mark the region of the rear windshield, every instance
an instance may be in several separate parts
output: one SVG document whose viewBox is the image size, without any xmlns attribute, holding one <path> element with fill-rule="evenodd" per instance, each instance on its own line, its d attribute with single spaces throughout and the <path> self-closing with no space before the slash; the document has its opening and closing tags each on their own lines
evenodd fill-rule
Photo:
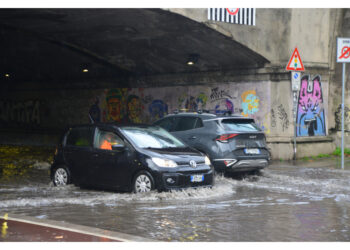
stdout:
<svg viewBox="0 0 350 250">
<path fill-rule="evenodd" d="M 225 130 L 235 131 L 240 132 L 252 132 L 261 131 L 261 130 L 255 123 L 253 119 L 225 119 L 221 121 L 221 123 Z"/>
</svg>

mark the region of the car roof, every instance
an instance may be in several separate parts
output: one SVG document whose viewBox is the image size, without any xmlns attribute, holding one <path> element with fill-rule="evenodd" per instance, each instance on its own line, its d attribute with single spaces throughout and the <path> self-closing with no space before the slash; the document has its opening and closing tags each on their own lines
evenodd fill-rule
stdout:
<svg viewBox="0 0 350 250">
<path fill-rule="evenodd" d="M 111 122 L 107 122 L 105 123 L 97 123 L 83 124 L 70 126 L 69 128 L 75 128 L 90 127 L 94 127 L 96 126 L 100 128 L 114 128 L 131 127 L 141 127 L 145 128 L 150 127 L 155 127 L 154 125 L 144 124 L 125 123 L 119 123 Z"/>
<path fill-rule="evenodd" d="M 194 117 L 198 117 L 203 119 L 204 120 L 212 120 L 233 118 L 246 119 L 253 119 L 253 118 L 242 116 L 244 115 L 236 114 L 226 115 L 206 113 L 188 112 L 179 112 L 181 113 L 176 113 L 167 115 L 163 118 L 172 117 L 180 117 L 178 116 L 187 117 L 185 116 Z"/>
</svg>

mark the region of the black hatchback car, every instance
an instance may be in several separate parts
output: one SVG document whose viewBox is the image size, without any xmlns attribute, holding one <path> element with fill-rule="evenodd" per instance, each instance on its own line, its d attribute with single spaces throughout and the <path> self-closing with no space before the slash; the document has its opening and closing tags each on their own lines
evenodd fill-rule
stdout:
<svg viewBox="0 0 350 250">
<path fill-rule="evenodd" d="M 255 123 L 254 119 L 237 115 L 221 115 L 199 112 L 194 112 L 190 113 L 177 113 L 169 115 L 155 122 L 154 125 L 162 127 L 181 140 L 188 145 L 208 155 L 217 172 L 255 172 L 268 166 L 270 158 L 270 153 L 267 147 L 266 142 L 265 134 Z"/>
<path fill-rule="evenodd" d="M 187 187 L 212 186 L 213 180 L 213 169 L 207 156 L 185 145 L 165 130 L 157 126 L 139 125 L 119 126 L 112 124 L 91 124 L 69 128 L 63 137 L 62 142 L 57 148 L 51 170 L 51 178 L 55 186 L 66 185 L 72 183 L 82 186 L 92 186 L 137 192 L 147 192 L 153 189 L 162 190 L 178 189 Z"/>
</svg>

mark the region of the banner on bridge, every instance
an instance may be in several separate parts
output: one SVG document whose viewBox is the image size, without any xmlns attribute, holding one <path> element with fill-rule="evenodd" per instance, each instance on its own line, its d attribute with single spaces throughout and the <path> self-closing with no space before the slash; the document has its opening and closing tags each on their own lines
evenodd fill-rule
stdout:
<svg viewBox="0 0 350 250">
<path fill-rule="evenodd" d="M 208 19 L 210 20 L 223 22 L 235 24 L 248 25 L 255 26 L 256 24 L 256 9 L 254 8 L 209 8 L 208 11 Z"/>
</svg>

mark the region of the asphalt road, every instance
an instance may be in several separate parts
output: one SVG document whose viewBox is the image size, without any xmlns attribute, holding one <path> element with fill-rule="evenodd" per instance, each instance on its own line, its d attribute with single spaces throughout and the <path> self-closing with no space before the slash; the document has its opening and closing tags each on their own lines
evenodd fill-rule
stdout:
<svg viewBox="0 0 350 250">
<path fill-rule="evenodd" d="M 48 163 L 44 161 L 35 162 L 29 169 L 20 173 L 3 175 L 0 181 L 0 211 L 15 214 L 30 216 L 36 219 L 46 219 L 120 232 L 159 241 L 232 241 L 350 241 L 350 163 L 348 157 L 346 169 L 341 171 L 338 162 L 334 159 L 316 161 L 284 162 L 275 162 L 259 175 L 237 178 L 216 176 L 213 189 L 202 188 L 171 192 L 139 194 L 121 193 L 99 190 L 87 190 L 71 185 L 64 187 L 54 187 L 49 179 Z M 6 240 L 2 234 L 2 240 Z"/>
</svg>

